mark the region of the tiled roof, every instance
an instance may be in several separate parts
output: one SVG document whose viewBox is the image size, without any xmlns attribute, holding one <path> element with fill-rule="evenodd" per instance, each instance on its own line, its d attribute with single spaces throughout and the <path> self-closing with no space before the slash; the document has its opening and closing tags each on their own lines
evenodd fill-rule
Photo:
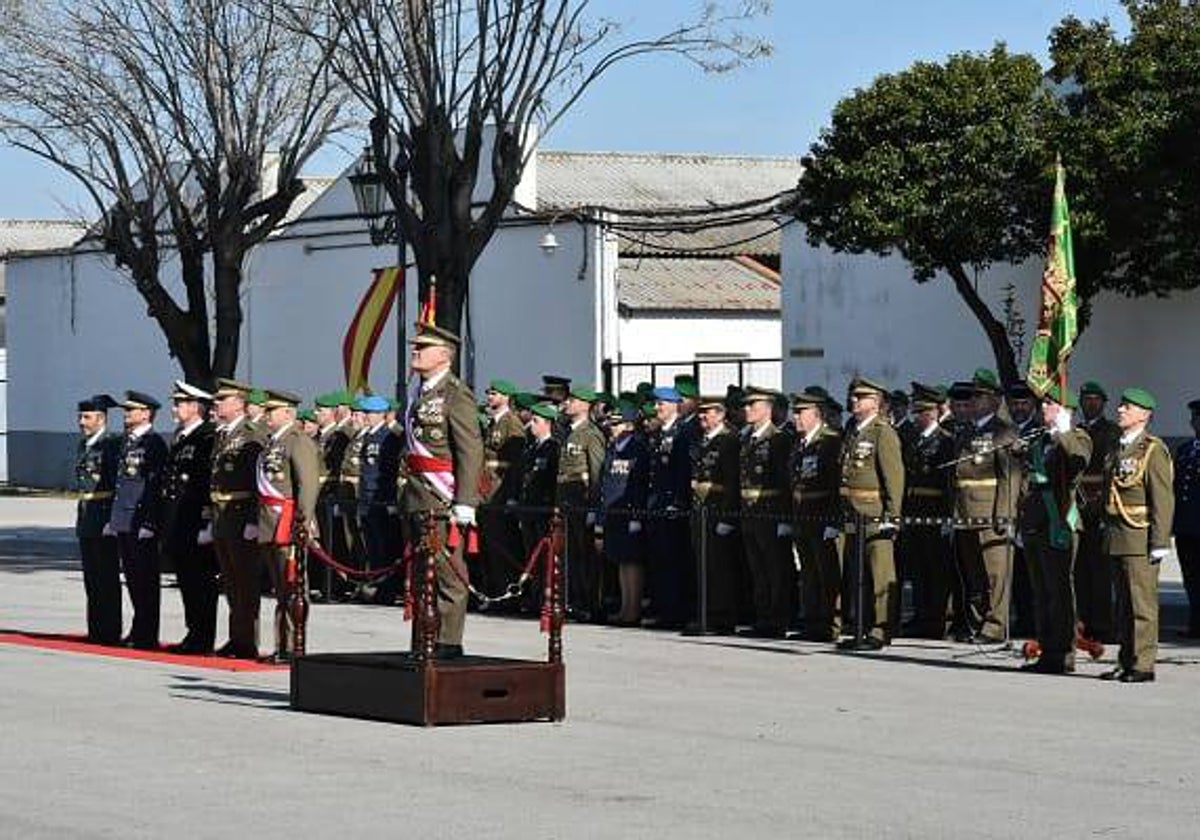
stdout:
<svg viewBox="0 0 1200 840">
<path fill-rule="evenodd" d="M 735 311 L 776 313 L 780 311 L 779 275 L 749 259 L 727 258 L 704 258 L 622 257 L 619 262 L 617 281 L 618 302 L 622 309 L 633 311 Z"/>
<path fill-rule="evenodd" d="M 799 157 L 761 157 L 660 153 L 572 152 L 539 150 L 537 162 L 538 211 L 547 212 L 600 207 L 630 214 L 727 205 L 763 199 L 795 188 L 803 168 Z M 693 232 L 649 233 L 617 230 L 622 254 L 633 254 L 778 255 L 781 246 L 777 221 L 764 219 Z"/>
</svg>

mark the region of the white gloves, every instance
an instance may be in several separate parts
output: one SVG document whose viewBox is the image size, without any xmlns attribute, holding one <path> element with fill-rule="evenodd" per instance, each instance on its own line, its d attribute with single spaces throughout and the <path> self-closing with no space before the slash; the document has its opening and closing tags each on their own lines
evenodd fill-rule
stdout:
<svg viewBox="0 0 1200 840">
<path fill-rule="evenodd" d="M 944 522 L 941 527 L 941 535 L 944 537 L 948 537 L 952 535 L 954 531 L 954 526 L 952 522 Z"/>
<path fill-rule="evenodd" d="M 137 537 L 138 540 L 146 540 L 153 539 L 155 535 L 153 531 L 146 527 L 144 526 L 138 528 Z"/>
<path fill-rule="evenodd" d="M 454 522 L 460 526 L 475 525 L 475 510 L 473 506 L 462 504 L 454 504 L 451 509 L 451 517 Z"/>
<path fill-rule="evenodd" d="M 1169 549 L 1155 549 L 1150 552 L 1150 565 L 1156 565 L 1160 563 L 1169 555 L 1170 551 Z"/>
<path fill-rule="evenodd" d="M 1064 410 L 1060 410 L 1055 417 L 1053 428 L 1054 432 L 1061 434 L 1070 431 L 1071 427 L 1071 415 L 1069 411 Z"/>
<path fill-rule="evenodd" d="M 505 503 L 505 507 L 514 507 L 518 505 L 518 500 L 514 498 L 509 498 Z"/>
<path fill-rule="evenodd" d="M 894 534 L 898 529 L 897 523 L 892 522 L 885 522 L 880 524 L 879 531 L 882 534 Z"/>
<path fill-rule="evenodd" d="M 111 537 L 116 537 L 116 532 L 111 523 L 105 523 L 102 529 L 102 536 Z"/>
<path fill-rule="evenodd" d="M 777 538 L 784 538 L 791 537 L 793 533 L 793 529 L 791 525 L 787 523 L 778 523 L 777 525 L 776 532 Z"/>
<path fill-rule="evenodd" d="M 715 532 L 717 536 L 726 537 L 734 533 L 735 528 L 732 524 L 724 522 L 718 522 L 715 527 Z"/>
<path fill-rule="evenodd" d="M 213 527 L 211 521 L 206 527 L 199 532 L 197 538 L 197 544 L 201 546 L 211 544 L 213 541 Z"/>
<path fill-rule="evenodd" d="M 399 509 L 397 505 L 387 505 L 387 513 L 393 516 L 398 514 Z"/>
<path fill-rule="evenodd" d="M 837 539 L 841 533 L 838 528 L 831 526 L 824 526 L 822 538 L 826 541 Z"/>
<path fill-rule="evenodd" d="M 1016 548 L 1024 549 L 1024 543 L 1023 536 L 1019 531 L 1014 534 L 1013 539 L 1013 543 Z"/>
<path fill-rule="evenodd" d="M 628 534 L 635 535 L 641 532 L 642 528 L 641 522 L 636 520 L 631 520 L 628 524 Z"/>
<path fill-rule="evenodd" d="M 332 507 L 332 516 L 337 517 L 341 517 L 341 506 L 335 503 Z"/>
<path fill-rule="evenodd" d="M 585 517 L 585 525 L 588 527 L 593 527 L 596 523 L 596 516 L 595 512 L 588 512 Z"/>
<path fill-rule="evenodd" d="M 257 524 L 250 523 L 245 525 L 243 531 L 243 539 L 246 541 L 256 541 L 258 538 L 259 530 Z"/>
</svg>

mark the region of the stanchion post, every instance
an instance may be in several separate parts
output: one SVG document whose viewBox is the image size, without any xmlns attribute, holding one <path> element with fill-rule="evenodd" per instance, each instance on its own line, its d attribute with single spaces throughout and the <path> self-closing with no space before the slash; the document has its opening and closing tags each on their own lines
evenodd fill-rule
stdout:
<svg viewBox="0 0 1200 840">
<path fill-rule="evenodd" d="M 700 530 L 700 534 L 698 558 L 698 609 L 699 631 L 703 634 L 708 632 L 708 580 L 709 538 L 710 523 L 708 505 L 701 503 L 698 506 L 698 526 Z"/>
</svg>

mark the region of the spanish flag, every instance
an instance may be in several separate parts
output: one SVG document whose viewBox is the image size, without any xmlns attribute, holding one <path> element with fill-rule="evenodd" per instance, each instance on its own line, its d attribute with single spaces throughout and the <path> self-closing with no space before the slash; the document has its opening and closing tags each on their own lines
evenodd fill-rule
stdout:
<svg viewBox="0 0 1200 840">
<path fill-rule="evenodd" d="M 400 284 L 403 280 L 403 267 L 394 266 L 373 271 L 373 280 L 363 297 L 343 341 L 343 362 L 347 389 L 352 395 L 367 388 L 372 356 L 379 338 L 392 308 Z"/>
</svg>

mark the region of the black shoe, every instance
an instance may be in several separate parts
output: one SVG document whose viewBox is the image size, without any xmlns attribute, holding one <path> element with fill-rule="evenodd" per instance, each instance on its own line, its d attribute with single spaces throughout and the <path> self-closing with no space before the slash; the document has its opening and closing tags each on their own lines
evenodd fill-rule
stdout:
<svg viewBox="0 0 1200 840">
<path fill-rule="evenodd" d="M 848 638 L 841 641 L 836 645 L 839 650 L 850 651 L 877 651 L 881 650 L 886 646 L 886 642 L 876 637 L 869 636 L 862 639 L 857 639 L 853 637 Z"/>
<path fill-rule="evenodd" d="M 161 648 L 158 640 L 139 640 L 130 643 L 129 647 L 137 650 L 148 651 L 157 651 Z"/>
<path fill-rule="evenodd" d="M 1126 672 L 1124 668 L 1118 666 L 1108 671 L 1101 673 L 1099 677 L 1101 680 L 1112 681 L 1123 680 Z"/>
<path fill-rule="evenodd" d="M 434 654 L 436 660 L 441 661 L 455 660 L 463 657 L 464 653 L 462 645 L 458 644 L 450 644 L 436 643 Z"/>
<path fill-rule="evenodd" d="M 261 658 L 259 661 L 265 664 L 279 665 L 286 664 L 290 664 L 292 660 L 292 654 L 288 651 L 276 651 L 275 653 Z"/>
<path fill-rule="evenodd" d="M 1039 659 L 1038 661 L 1020 666 L 1022 671 L 1028 673 L 1060 675 L 1074 672 L 1074 667 L 1058 661 L 1043 659 Z"/>
<path fill-rule="evenodd" d="M 1155 682 L 1155 673 L 1152 671 L 1142 671 L 1135 669 L 1131 669 L 1121 674 L 1119 680 L 1124 683 L 1134 683 Z"/>
<path fill-rule="evenodd" d="M 680 631 L 681 635 L 691 637 L 702 636 L 730 635 L 734 632 L 732 626 L 728 625 L 711 625 L 706 629 L 701 629 L 700 623 L 689 623 Z"/>
<path fill-rule="evenodd" d="M 782 639 L 786 638 L 786 632 L 777 628 L 749 627 L 737 630 L 736 635 L 743 638 L 766 639 Z"/>
<path fill-rule="evenodd" d="M 949 638 L 956 643 L 968 644 L 972 643 L 976 636 L 974 632 L 966 628 L 958 628 L 951 631 Z"/>
<path fill-rule="evenodd" d="M 250 660 L 258 660 L 258 653 L 256 649 L 247 647 L 244 648 L 232 643 L 228 643 L 216 651 L 215 655 L 220 657 Z"/>
</svg>

